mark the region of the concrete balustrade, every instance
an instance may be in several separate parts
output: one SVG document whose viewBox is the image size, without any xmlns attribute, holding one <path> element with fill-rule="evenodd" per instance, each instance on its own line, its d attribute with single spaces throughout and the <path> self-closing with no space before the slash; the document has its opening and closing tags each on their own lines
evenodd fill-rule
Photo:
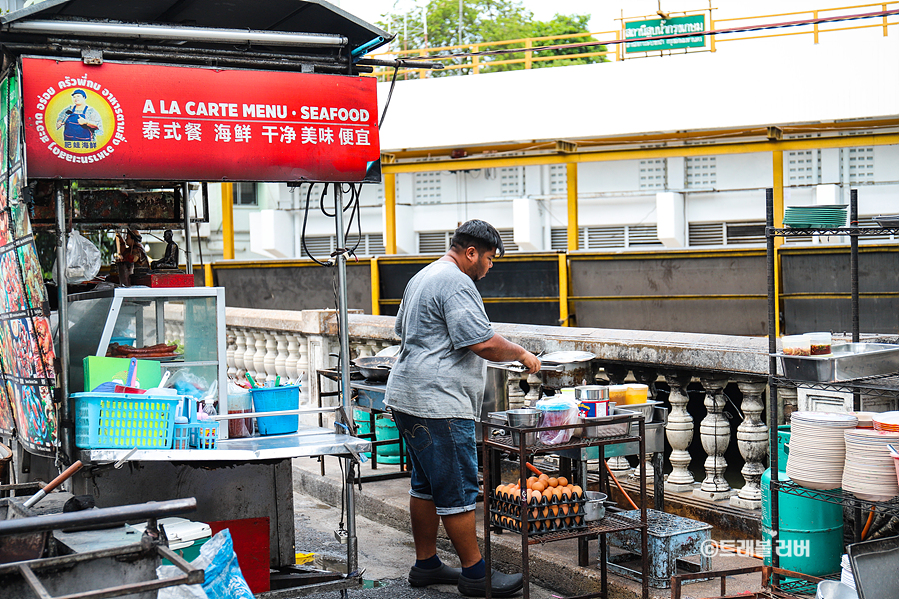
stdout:
<svg viewBox="0 0 899 599">
<path fill-rule="evenodd" d="M 666 435 L 672 449 L 669 459 L 672 470 L 665 485 L 667 491 L 688 491 L 713 502 L 733 497 L 732 505 L 757 509 L 761 506 L 759 480 L 766 464 L 768 431 L 762 418 L 768 361 L 766 338 L 628 330 L 555 327 L 494 323 L 495 331 L 532 351 L 584 350 L 594 353 L 602 368 L 601 376 L 613 383 L 635 380 L 649 384 L 665 381 L 671 393 L 659 395 L 670 409 Z M 338 361 L 337 320 L 334 310 L 287 311 L 227 308 L 227 367 L 230 376 L 239 376 L 248 371 L 260 384 L 276 377 L 303 381 L 302 403 L 312 404 L 319 395 L 317 369 L 336 368 Z M 393 330 L 394 318 L 352 312 L 349 316 L 351 358 L 369 356 L 399 341 Z M 723 475 L 728 466 L 723 454 L 732 441 L 730 424 L 723 413 L 727 402 L 723 389 L 730 382 L 736 383 L 743 395 L 742 418 L 735 439 L 745 463 L 740 470 L 746 482 L 740 490 L 732 489 Z M 520 387 L 522 377 L 510 376 L 510 402 L 520 405 L 536 400 L 540 379 L 538 374 L 524 377 L 530 388 L 526 394 Z M 697 490 L 688 449 L 697 431 L 706 454 L 704 479 Z M 706 414 L 690 414 L 687 386 L 692 382 L 702 384 Z M 609 458 L 609 466 L 617 475 L 632 471 L 626 457 Z M 175 318 L 166 324 L 174 339 L 183 334 L 183 326 Z M 323 391 L 336 391 L 336 382 L 322 379 Z M 324 397 L 326 406 L 338 403 L 338 396 Z M 309 416 L 306 424 L 317 424 L 317 416 Z"/>
</svg>

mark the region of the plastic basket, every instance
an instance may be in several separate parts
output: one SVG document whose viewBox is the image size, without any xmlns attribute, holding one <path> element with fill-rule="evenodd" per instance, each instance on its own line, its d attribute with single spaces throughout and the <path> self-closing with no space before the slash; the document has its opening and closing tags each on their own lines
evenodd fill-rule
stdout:
<svg viewBox="0 0 899 599">
<path fill-rule="evenodd" d="M 299 385 L 253 388 L 251 391 L 255 412 L 265 412 L 289 410 L 295 410 L 299 408 Z M 257 417 L 257 426 L 261 435 L 269 435 L 295 433 L 298 429 L 299 415 L 289 415 L 285 416 Z"/>
<path fill-rule="evenodd" d="M 187 424 L 175 423 L 173 431 L 173 449 L 179 450 L 184 449 L 190 449 L 191 431 L 191 425 Z"/>
<path fill-rule="evenodd" d="M 218 434 L 219 422 L 211 421 L 201 421 L 201 422 L 190 424 L 191 429 L 190 434 L 190 443 L 191 447 L 202 450 L 215 449 Z"/>
<path fill-rule="evenodd" d="M 76 422 L 75 427 L 76 445 L 81 448 L 90 449 L 119 448 L 170 449 L 173 442 L 175 407 L 179 400 L 172 397 L 90 392 L 74 394 Z"/>
</svg>

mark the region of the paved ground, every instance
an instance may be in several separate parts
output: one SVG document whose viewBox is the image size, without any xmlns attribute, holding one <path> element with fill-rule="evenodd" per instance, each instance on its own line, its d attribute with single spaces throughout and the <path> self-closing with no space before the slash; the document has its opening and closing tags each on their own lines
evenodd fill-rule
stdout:
<svg viewBox="0 0 899 599">
<path fill-rule="evenodd" d="M 411 535 L 361 516 L 357 516 L 357 527 L 360 568 L 364 569 L 364 579 L 383 585 L 377 588 L 349 591 L 349 596 L 354 599 L 457 599 L 461 596 L 453 585 L 439 585 L 423 588 L 412 588 L 406 579 L 414 554 Z M 346 563 L 346 546 L 337 542 L 333 533 L 339 524 L 341 511 L 339 507 L 333 507 L 299 491 L 294 491 L 295 522 L 298 552 L 316 554 L 315 562 L 319 567 L 335 570 Z M 530 597 L 534 599 L 550 599 L 553 595 L 548 591 L 532 584 Z M 454 566 L 458 566 L 458 562 L 453 553 L 440 550 L 441 559 Z M 339 597 L 339 592 L 330 592 L 319 595 L 323 597 Z"/>
<path fill-rule="evenodd" d="M 349 597 L 372 598 L 418 598 L 439 599 L 461 597 L 452 585 L 413 590 L 405 579 L 414 556 L 411 535 L 408 529 L 408 478 L 364 483 L 362 491 L 356 490 L 359 567 L 365 569 L 364 578 L 384 584 L 381 588 L 350 591 Z M 333 533 L 340 521 L 340 475 L 336 458 L 327 458 L 326 476 L 321 477 L 318 462 L 310 459 L 294 460 L 295 512 L 298 552 L 315 552 L 318 565 L 331 569 L 338 564 L 345 563 L 346 548 L 335 540 Z M 590 542 L 590 566 L 578 567 L 576 541 L 562 541 L 531 546 L 529 550 L 531 577 L 531 597 L 538 599 L 586 594 L 597 590 L 599 577 L 597 542 Z M 495 566 L 507 572 L 520 571 L 521 542 L 518 534 L 491 535 L 491 543 L 496 561 Z M 611 574 L 609 588 L 611 599 L 635 599 L 640 596 L 640 584 Z M 712 568 L 719 570 L 759 565 L 759 560 L 723 553 L 712 560 Z M 682 599 L 721 595 L 719 583 L 715 580 L 684 586 Z M 760 574 L 727 578 L 727 594 L 759 590 Z M 459 566 L 448 540 L 442 539 L 440 558 L 454 566 Z M 670 599 L 670 589 L 650 589 L 650 598 L 655 599 Z M 378 472 L 396 471 L 396 467 L 380 465 Z M 373 473 L 367 465 L 363 465 L 363 475 Z M 338 592 L 321 595 L 337 598 Z M 482 513 L 479 508 L 478 522 L 482 522 Z"/>
</svg>

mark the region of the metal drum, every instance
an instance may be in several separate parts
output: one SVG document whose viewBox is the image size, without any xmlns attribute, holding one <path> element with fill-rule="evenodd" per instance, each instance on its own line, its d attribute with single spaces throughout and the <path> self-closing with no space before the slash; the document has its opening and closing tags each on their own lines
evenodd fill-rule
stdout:
<svg viewBox="0 0 899 599">
<path fill-rule="evenodd" d="M 779 549 L 780 568 L 817 576 L 829 575 L 840 571 L 843 548 L 843 510 L 841 505 L 780 492 L 778 497 L 779 507 L 780 540 L 778 545 L 772 538 L 771 497 L 771 468 L 763 473 L 761 480 L 762 494 L 762 541 L 772 550 L 765 553 L 764 565 L 771 565 L 773 552 Z M 790 425 L 778 426 L 778 450 L 779 466 L 784 469 L 779 472 L 778 481 L 789 481 L 785 471 L 788 455 L 788 445 L 790 437 Z"/>
</svg>

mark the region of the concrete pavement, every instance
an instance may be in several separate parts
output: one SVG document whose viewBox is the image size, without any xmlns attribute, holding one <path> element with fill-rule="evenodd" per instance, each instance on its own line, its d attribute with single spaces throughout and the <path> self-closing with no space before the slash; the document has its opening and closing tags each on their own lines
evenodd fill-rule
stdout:
<svg viewBox="0 0 899 599">
<path fill-rule="evenodd" d="M 383 582 L 385 587 L 353 592 L 361 597 L 425 597 L 437 599 L 460 596 L 454 586 L 439 586 L 426 589 L 412 589 L 405 580 L 414 555 L 408 516 L 408 478 L 363 483 L 362 490 L 355 489 L 359 557 L 359 567 L 365 569 L 364 579 Z M 326 475 L 321 477 L 319 461 L 306 458 L 294 459 L 294 490 L 298 552 L 315 552 L 318 565 L 332 569 L 345 561 L 346 549 L 335 540 L 333 533 L 340 521 L 341 479 L 338 459 L 329 457 L 326 461 Z M 538 599 L 591 593 L 599 589 L 600 572 L 597 564 L 598 542 L 590 541 L 590 566 L 578 567 L 576 541 L 570 540 L 529 546 L 531 597 Z M 521 539 L 517 534 L 490 535 L 495 567 L 506 572 L 520 572 Z M 619 599 L 640 598 L 641 585 L 637 582 L 610 574 L 609 581 L 609 597 Z M 712 560 L 712 569 L 728 569 L 759 565 L 759 560 L 723 552 Z M 684 599 L 721 595 L 718 579 L 687 585 L 683 591 Z M 759 590 L 760 574 L 727 578 L 727 594 Z M 439 542 L 441 559 L 454 566 L 458 563 L 448 539 L 442 536 Z M 379 464 L 378 470 L 372 471 L 369 464 L 363 464 L 362 475 L 398 471 L 396 466 Z M 670 598 L 670 589 L 650 589 L 650 597 L 657 599 Z M 479 537 L 483 539 L 481 507 L 478 511 Z"/>
</svg>

